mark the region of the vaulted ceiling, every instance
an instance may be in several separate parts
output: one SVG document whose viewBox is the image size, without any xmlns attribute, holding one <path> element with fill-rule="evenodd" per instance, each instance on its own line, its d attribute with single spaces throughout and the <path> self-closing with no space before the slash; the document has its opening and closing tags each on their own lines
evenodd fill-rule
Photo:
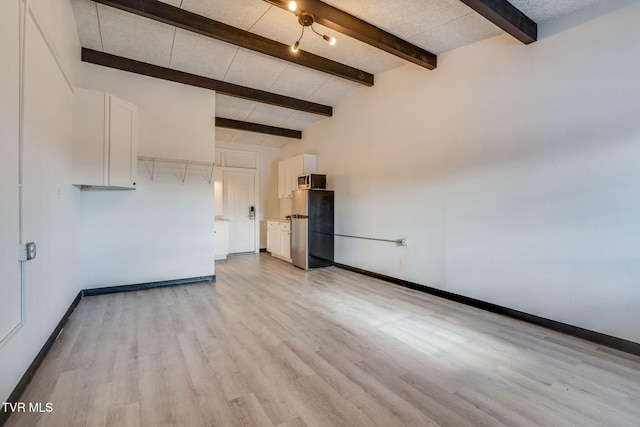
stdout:
<svg viewBox="0 0 640 427">
<path fill-rule="evenodd" d="M 300 52 L 294 54 L 287 48 L 300 37 L 302 28 L 293 12 L 286 9 L 286 1 L 241 0 L 98 0 L 72 0 L 84 61 L 216 90 L 216 139 L 230 142 L 280 147 L 301 137 L 299 131 L 318 120 L 330 119 L 331 109 L 349 92 L 375 84 L 375 74 L 410 63 L 429 73 L 438 54 L 507 32 L 525 43 L 533 41 L 527 33 L 535 24 L 593 6 L 603 0 L 359 0 L 302 0 L 297 3 L 315 15 L 315 31 L 337 39 L 336 46 L 331 46 L 307 27 L 300 43 Z M 427 53 L 433 60 L 431 65 L 398 55 L 397 48 Z M 358 25 L 355 30 L 346 28 L 354 22 Z"/>
</svg>

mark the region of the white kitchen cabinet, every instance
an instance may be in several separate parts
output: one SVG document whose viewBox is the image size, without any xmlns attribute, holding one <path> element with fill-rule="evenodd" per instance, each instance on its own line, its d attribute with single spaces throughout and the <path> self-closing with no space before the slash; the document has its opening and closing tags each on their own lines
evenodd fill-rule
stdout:
<svg viewBox="0 0 640 427">
<path fill-rule="evenodd" d="M 229 251 L 229 220 L 215 220 L 215 239 L 214 244 L 215 256 L 215 260 L 223 260 L 227 258 Z"/>
<path fill-rule="evenodd" d="M 108 93 L 77 88 L 74 95 L 73 138 L 73 185 L 134 189 L 137 176 L 137 106 Z"/>
<path fill-rule="evenodd" d="M 278 248 L 278 232 L 279 228 L 278 226 L 278 222 L 274 221 L 267 221 L 267 251 L 271 253 L 277 252 Z"/>
<path fill-rule="evenodd" d="M 286 192 L 285 183 L 287 182 L 286 175 L 286 160 L 282 160 L 278 162 L 278 198 L 286 198 Z"/>
<path fill-rule="evenodd" d="M 279 225 L 279 231 L 278 236 L 279 242 L 279 254 L 285 259 L 291 262 L 291 222 L 281 222 Z"/>
<path fill-rule="evenodd" d="M 278 166 L 278 194 L 279 198 L 292 198 L 292 191 L 297 189 L 297 182 L 298 176 L 309 173 L 315 173 L 317 164 L 316 155 L 310 154 L 304 154 L 279 161 Z"/>
<path fill-rule="evenodd" d="M 291 224 L 289 221 L 269 220 L 267 222 L 267 249 L 271 254 L 273 256 L 284 260 L 288 262 L 292 262 L 291 257 Z"/>
</svg>

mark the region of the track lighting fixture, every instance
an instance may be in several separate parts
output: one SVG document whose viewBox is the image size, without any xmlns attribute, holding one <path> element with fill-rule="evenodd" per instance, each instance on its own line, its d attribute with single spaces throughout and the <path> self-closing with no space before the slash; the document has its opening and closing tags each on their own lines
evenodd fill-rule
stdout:
<svg viewBox="0 0 640 427">
<path fill-rule="evenodd" d="M 316 34 L 320 36 L 332 46 L 336 45 L 336 40 L 334 37 L 323 34 L 318 33 L 313 27 L 314 22 L 314 18 L 312 14 L 302 11 L 298 12 L 300 13 L 296 13 L 298 17 L 298 21 L 302 29 L 301 34 L 297 41 L 291 46 L 291 51 L 294 53 L 298 52 L 299 48 L 300 42 L 304 34 L 305 27 L 310 27 L 312 31 Z M 295 1 L 290 1 L 288 6 L 291 11 L 297 11 L 297 5 Z"/>
</svg>

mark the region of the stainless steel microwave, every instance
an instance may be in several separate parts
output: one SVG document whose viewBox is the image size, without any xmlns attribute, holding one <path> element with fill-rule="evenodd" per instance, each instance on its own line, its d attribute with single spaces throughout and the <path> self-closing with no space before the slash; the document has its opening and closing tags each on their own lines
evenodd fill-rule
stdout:
<svg viewBox="0 0 640 427">
<path fill-rule="evenodd" d="M 326 175 L 314 174 L 306 174 L 298 176 L 298 189 L 326 189 Z"/>
</svg>

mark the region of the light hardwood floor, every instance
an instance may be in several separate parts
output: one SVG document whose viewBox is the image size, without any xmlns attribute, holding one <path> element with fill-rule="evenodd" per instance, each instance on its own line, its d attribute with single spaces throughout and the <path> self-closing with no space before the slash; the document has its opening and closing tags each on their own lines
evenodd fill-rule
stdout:
<svg viewBox="0 0 640 427">
<path fill-rule="evenodd" d="M 590 426 L 640 425 L 640 358 L 509 318 L 475 309 L 336 268 L 304 272 L 265 254 L 233 256 L 216 264 L 217 282 L 85 298 L 78 307 L 20 401 L 53 403 L 53 413 L 16 413 L 9 418 L 8 426 L 172 426 L 420 426 L 439 425 L 462 426 Z"/>
</svg>

